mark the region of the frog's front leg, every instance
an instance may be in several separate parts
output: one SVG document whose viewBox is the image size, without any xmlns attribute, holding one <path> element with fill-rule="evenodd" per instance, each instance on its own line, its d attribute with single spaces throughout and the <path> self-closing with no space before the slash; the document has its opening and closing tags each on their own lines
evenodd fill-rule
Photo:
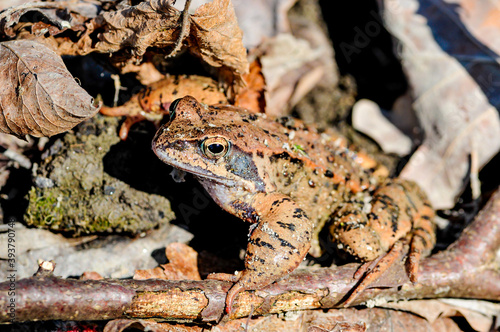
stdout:
<svg viewBox="0 0 500 332">
<path fill-rule="evenodd" d="M 251 226 L 245 261 L 245 269 L 236 275 L 237 280 L 228 293 L 226 299 L 226 312 L 231 312 L 233 301 L 239 292 L 246 290 L 253 290 L 262 288 L 282 278 L 295 269 L 302 262 L 310 247 L 313 225 L 304 212 L 291 198 L 285 195 L 276 193 L 267 194 L 259 193 L 254 196 L 250 205 L 254 212 L 256 224 Z M 241 202 L 234 202 L 233 206 L 240 205 L 243 210 L 242 214 L 249 214 L 248 204 Z M 220 275 L 216 275 L 215 278 L 222 279 Z"/>
</svg>

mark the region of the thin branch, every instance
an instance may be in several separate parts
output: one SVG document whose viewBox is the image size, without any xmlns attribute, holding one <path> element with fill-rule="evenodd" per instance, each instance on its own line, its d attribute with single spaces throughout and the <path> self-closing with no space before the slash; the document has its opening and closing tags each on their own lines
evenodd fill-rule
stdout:
<svg viewBox="0 0 500 332">
<path fill-rule="evenodd" d="M 190 26 L 189 15 L 189 8 L 192 0 L 186 0 L 186 2 L 183 10 L 181 16 L 181 29 L 179 33 L 179 35 L 173 49 L 172 50 L 166 57 L 174 57 L 180 50 L 182 46 L 182 44 L 184 40 L 187 36 L 189 31 Z"/>
<path fill-rule="evenodd" d="M 15 305 L 14 315 L 10 316 L 8 311 L 0 311 L 0 322 L 39 320 L 98 320 L 118 318 L 144 318 L 159 317 L 167 320 L 212 322 L 220 320 L 223 314 L 225 295 L 232 283 L 215 281 L 117 280 L 84 281 L 65 279 L 44 275 L 20 280 L 13 284 L 6 282 L 0 284 L 0 307 L 8 308 L 13 298 Z M 373 286 L 404 285 L 400 287 L 367 289 L 353 301 L 352 306 L 363 303 L 374 304 L 383 301 L 449 297 L 500 300 L 500 270 L 495 264 L 496 251 L 500 246 L 500 190 L 498 190 L 471 224 L 464 231 L 460 238 L 446 250 L 436 254 L 422 261 L 417 284 L 411 284 L 402 266 L 388 276 L 384 276 Z M 294 272 L 289 277 L 262 290 L 242 292 L 236 299 L 231 318 L 247 316 L 252 310 L 254 315 L 304 309 L 327 308 L 338 308 L 355 285 L 352 277 L 359 264 L 348 264 L 343 266 L 332 268 L 302 269 Z M 8 295 L 13 286 L 15 295 Z"/>
</svg>

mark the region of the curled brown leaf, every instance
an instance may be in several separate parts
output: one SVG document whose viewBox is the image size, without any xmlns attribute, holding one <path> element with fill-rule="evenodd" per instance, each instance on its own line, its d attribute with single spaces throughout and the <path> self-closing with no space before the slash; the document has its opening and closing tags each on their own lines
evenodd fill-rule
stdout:
<svg viewBox="0 0 500 332">
<path fill-rule="evenodd" d="M 185 16 L 167 0 L 150 0 L 140 2 L 134 6 L 123 3 L 117 8 L 97 12 L 101 7 L 84 6 L 85 10 L 71 7 L 64 11 L 69 21 L 61 19 L 56 14 L 62 10 L 59 3 L 48 2 L 41 5 L 20 6 L 11 8 L 0 15 L 0 38 L 4 36 L 10 39 L 34 39 L 52 47 L 59 55 L 86 55 L 93 52 L 110 54 L 110 63 L 124 73 L 157 53 L 165 56 L 178 47 L 184 47 L 211 67 L 213 72 L 231 95 L 245 85 L 242 76 L 249 70 L 243 41 L 231 0 L 215 0 L 198 8 L 194 14 Z M 22 21 L 27 11 L 36 12 L 36 16 L 27 22 Z"/>
<path fill-rule="evenodd" d="M 159 267 L 147 270 L 137 270 L 134 275 L 134 280 L 142 280 L 155 278 L 155 279 L 178 280 L 201 280 L 201 278 L 198 271 L 197 260 L 198 255 L 196 251 L 190 247 L 182 243 L 172 243 L 166 247 L 166 255 L 169 260 L 169 263 L 163 264 Z"/>
<path fill-rule="evenodd" d="M 250 64 L 249 73 L 243 76 L 246 83 L 246 87 L 240 90 L 238 94 L 235 97 L 235 101 L 234 105 L 240 107 L 245 108 L 253 112 L 265 112 L 266 107 L 265 92 L 266 83 L 262 71 L 262 64 L 257 60 L 255 60 Z"/>
<path fill-rule="evenodd" d="M 194 14 L 189 16 L 188 27 L 182 25 L 181 12 L 172 6 L 169 1 L 161 0 L 151 0 L 113 12 L 106 12 L 95 19 L 96 24 L 106 30 L 98 36 L 100 40 L 95 47 L 96 52 L 116 52 L 128 47 L 133 58 L 124 60 L 118 58 L 116 65 L 123 66 L 132 61 L 140 60 L 146 52 L 152 47 L 160 49 L 173 49 L 177 43 L 187 43 L 189 52 L 199 57 L 206 63 L 216 69 L 218 75 L 228 86 L 236 91 L 245 85 L 242 77 L 248 70 L 248 64 L 245 49 L 242 42 L 242 36 L 232 4 L 230 0 L 215 0 L 198 8 Z M 189 28 L 187 36 L 182 35 L 182 28 Z"/>
<path fill-rule="evenodd" d="M 67 131 L 83 121 L 95 115 L 100 107 L 95 105 L 92 97 L 82 88 L 78 84 L 66 68 L 60 56 L 44 45 L 33 41 L 25 40 L 17 40 L 0 43 L 0 79 L 3 83 L 3 87 L 0 91 L 0 131 L 20 137 L 30 135 L 39 137 L 55 135 Z"/>
<path fill-rule="evenodd" d="M 180 16 L 180 12 L 170 5 L 169 1 L 161 0 L 143 1 L 135 6 L 125 6 L 122 10 L 104 12 L 102 15 L 96 18 L 96 22 L 104 27 L 105 31 L 98 36 L 100 40 L 96 45 L 95 50 L 99 52 L 116 52 L 124 48 L 130 48 L 130 52 L 133 57 L 139 58 L 143 56 L 148 47 L 153 47 L 162 48 L 171 46 L 175 43 L 177 30 L 178 27 L 177 22 Z"/>
<path fill-rule="evenodd" d="M 4 37 L 13 38 L 20 34 L 23 30 L 28 31 L 35 36 L 43 36 L 47 31 L 51 36 L 69 29 L 77 31 L 83 29 L 82 25 L 87 18 L 92 18 L 97 16 L 98 8 L 95 4 L 81 1 L 57 1 L 55 2 L 30 2 L 22 4 L 18 6 L 13 6 L 3 11 L 0 15 L 0 36 Z"/>
<path fill-rule="evenodd" d="M 215 0 L 210 3 L 204 4 L 196 10 L 195 14 L 191 16 L 191 33 L 188 42 L 190 52 L 199 56 L 207 63 L 211 66 L 217 68 L 218 74 L 224 81 L 232 84 L 236 91 L 240 88 L 246 86 L 241 76 L 248 72 L 248 63 L 246 55 L 246 50 L 243 45 L 242 38 L 243 34 L 239 26 L 231 0 Z"/>
</svg>

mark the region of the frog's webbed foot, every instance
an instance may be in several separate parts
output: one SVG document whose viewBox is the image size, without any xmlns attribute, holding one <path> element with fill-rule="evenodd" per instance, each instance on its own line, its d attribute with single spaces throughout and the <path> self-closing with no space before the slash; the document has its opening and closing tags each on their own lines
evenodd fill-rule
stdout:
<svg viewBox="0 0 500 332">
<path fill-rule="evenodd" d="M 403 247 L 409 243 L 408 239 L 403 239 L 396 242 L 389 251 L 389 252 L 375 260 L 363 263 L 354 274 L 354 279 L 360 280 L 344 303 L 345 308 L 363 291 L 379 278 L 394 263 L 402 259 L 402 256 L 409 252 L 406 261 L 408 277 L 412 283 L 416 283 L 419 266 L 419 264 L 422 254 L 428 251 L 427 245 L 425 241 L 425 237 L 420 236 L 417 234 L 413 233 L 406 238 L 411 238 L 410 249 L 406 249 Z"/>
<path fill-rule="evenodd" d="M 253 290 L 265 287 L 282 278 L 291 272 L 301 263 L 309 250 L 313 227 L 312 223 L 301 208 L 287 196 L 280 194 L 257 194 L 254 199 L 253 206 L 259 217 L 258 223 L 251 226 L 249 240 L 245 260 L 245 269 L 237 275 L 238 280 L 229 291 L 226 298 L 226 312 L 230 313 L 235 298 L 242 290 Z"/>
<path fill-rule="evenodd" d="M 390 250 L 390 251 L 376 260 L 362 264 L 353 277 L 360 280 L 354 288 L 348 298 L 344 302 L 343 306 L 346 307 L 363 291 L 374 282 L 393 264 L 400 259 L 405 252 L 404 247 L 404 240 L 396 242 Z M 418 261 L 416 267 L 418 270 Z"/>
</svg>

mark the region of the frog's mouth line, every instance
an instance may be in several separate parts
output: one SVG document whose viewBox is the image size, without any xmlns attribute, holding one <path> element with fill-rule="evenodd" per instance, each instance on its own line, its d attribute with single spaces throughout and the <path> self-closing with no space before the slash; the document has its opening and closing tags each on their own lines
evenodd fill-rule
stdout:
<svg viewBox="0 0 500 332">
<path fill-rule="evenodd" d="M 154 152 L 161 161 L 180 170 L 193 174 L 195 177 L 203 179 L 211 180 L 213 181 L 229 187 L 235 186 L 235 180 L 229 180 L 225 178 L 218 176 L 205 169 L 201 170 L 197 168 L 193 167 L 187 167 L 186 164 L 179 162 L 165 154 L 162 150 L 153 149 Z"/>
</svg>

